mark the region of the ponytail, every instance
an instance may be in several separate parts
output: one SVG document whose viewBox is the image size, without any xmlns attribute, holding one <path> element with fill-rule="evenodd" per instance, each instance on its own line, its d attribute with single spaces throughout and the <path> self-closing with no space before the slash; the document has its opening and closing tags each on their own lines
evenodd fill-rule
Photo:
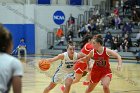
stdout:
<svg viewBox="0 0 140 93">
<path fill-rule="evenodd" d="M 85 35 L 80 43 L 81 43 L 81 48 L 83 48 L 86 43 L 93 38 L 93 36 L 88 34 L 86 35 Z"/>
<path fill-rule="evenodd" d="M 103 39 L 101 35 L 96 35 L 94 39 L 96 39 L 94 40 L 102 45 L 103 45 Z"/>
</svg>

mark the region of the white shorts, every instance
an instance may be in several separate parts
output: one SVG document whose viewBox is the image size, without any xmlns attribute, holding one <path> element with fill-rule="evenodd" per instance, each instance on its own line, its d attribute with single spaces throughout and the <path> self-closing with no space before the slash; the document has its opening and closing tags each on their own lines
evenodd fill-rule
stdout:
<svg viewBox="0 0 140 93">
<path fill-rule="evenodd" d="M 52 80 L 52 82 L 57 83 L 65 83 L 65 81 L 67 78 L 71 78 L 74 79 L 74 72 L 68 72 L 70 73 L 56 71 L 56 72 L 53 77 Z"/>
</svg>

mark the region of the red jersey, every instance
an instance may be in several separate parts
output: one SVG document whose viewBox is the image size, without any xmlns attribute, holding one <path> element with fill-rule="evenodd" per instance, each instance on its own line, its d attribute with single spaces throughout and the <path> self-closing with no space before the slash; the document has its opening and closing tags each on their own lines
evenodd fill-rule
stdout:
<svg viewBox="0 0 140 93">
<path fill-rule="evenodd" d="M 114 13 L 115 15 L 119 15 L 119 11 L 116 7 L 116 9 L 114 9 Z"/>
<path fill-rule="evenodd" d="M 85 71 L 87 67 L 87 63 L 86 62 L 84 63 L 76 63 L 74 67 L 75 72 L 79 74 L 81 74 Z M 87 55 L 89 54 L 92 49 L 93 51 L 93 44 L 89 43 L 86 43 L 82 49 L 81 48 L 81 52 Z"/>
<path fill-rule="evenodd" d="M 91 72 L 91 78 L 90 82 L 93 83 L 93 82 L 96 83 L 100 81 L 101 79 L 102 78 L 106 76 L 109 76 L 111 79 L 112 77 L 109 61 L 109 56 L 106 52 L 106 48 L 104 46 L 104 49 L 102 53 L 100 55 L 95 49 L 94 52 L 94 56 L 93 57 L 95 61 Z"/>
<path fill-rule="evenodd" d="M 93 44 L 89 43 L 86 43 L 82 49 L 81 48 L 81 52 L 87 55 L 89 54 L 89 53 L 93 48 Z"/>
<path fill-rule="evenodd" d="M 93 67 L 93 69 L 97 69 L 95 70 L 100 69 L 98 70 L 105 69 L 110 69 L 109 58 L 109 56 L 106 52 L 106 47 L 104 47 L 104 49 L 102 53 L 103 54 L 99 54 L 95 49 L 94 52 L 94 56 L 93 57 L 95 61 Z"/>
</svg>

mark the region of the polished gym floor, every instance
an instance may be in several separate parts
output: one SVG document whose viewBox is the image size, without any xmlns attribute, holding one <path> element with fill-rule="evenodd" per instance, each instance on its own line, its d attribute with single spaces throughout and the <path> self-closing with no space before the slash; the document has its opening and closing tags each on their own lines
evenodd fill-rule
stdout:
<svg viewBox="0 0 140 93">
<path fill-rule="evenodd" d="M 110 62 L 112 71 L 113 72 L 113 76 L 110 85 L 110 93 L 140 93 L 140 63 L 137 63 L 136 60 L 123 60 L 123 67 L 122 71 L 118 72 L 116 69 L 117 63 L 116 61 L 112 61 Z M 25 62 L 25 59 L 22 59 L 22 61 L 24 69 L 24 73 L 22 89 L 23 93 L 43 93 L 44 88 L 48 86 L 51 80 L 51 78 L 57 67 L 59 63 L 60 62 L 54 62 L 51 66 L 51 67 L 47 72 L 43 72 L 38 69 L 37 66 L 37 61 L 42 58 L 42 57 L 34 56 L 30 57 L 27 57 Z M 70 93 L 84 93 L 86 89 L 87 86 L 83 85 L 82 83 L 85 79 L 85 77 L 83 77 L 81 81 L 79 83 L 72 85 Z M 96 87 L 94 91 L 91 93 L 104 93 L 102 87 L 103 86 L 99 83 Z M 60 89 L 61 84 L 59 84 L 49 93 L 62 93 Z M 46 57 L 44 57 L 44 58 L 48 58 Z"/>
</svg>

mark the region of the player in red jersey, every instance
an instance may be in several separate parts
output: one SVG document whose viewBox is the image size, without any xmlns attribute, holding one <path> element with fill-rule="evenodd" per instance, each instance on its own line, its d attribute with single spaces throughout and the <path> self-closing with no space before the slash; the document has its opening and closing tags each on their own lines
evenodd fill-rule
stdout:
<svg viewBox="0 0 140 93">
<path fill-rule="evenodd" d="M 73 82 L 74 83 L 75 83 L 79 82 L 83 75 L 86 74 L 88 74 L 86 73 L 90 71 L 87 71 L 87 66 L 89 69 L 90 66 L 89 65 L 91 64 L 87 63 L 83 63 L 77 62 L 79 63 L 76 63 L 74 67 L 75 73 L 75 78 Z M 85 56 L 89 54 L 92 49 L 93 51 L 93 45 L 92 41 L 94 37 L 95 36 L 89 35 L 85 36 L 85 37 L 82 41 L 83 45 L 82 43 L 81 49 L 82 47 L 81 52 L 78 52 L 82 55 Z M 87 78 L 88 80 L 88 77 Z"/>
<path fill-rule="evenodd" d="M 90 59 L 91 58 L 95 60 L 94 64 L 91 71 L 91 77 L 90 84 L 89 84 L 87 89 L 85 93 L 91 93 L 92 91 L 98 83 L 101 80 L 103 87 L 104 93 L 110 93 L 109 85 L 112 77 L 112 75 L 110 67 L 109 59 L 110 55 L 111 55 L 116 58 L 117 58 L 118 62 L 117 70 L 120 70 L 122 66 L 122 60 L 120 55 L 114 51 L 105 47 L 101 46 L 103 45 L 103 41 L 101 35 L 97 35 L 96 37 L 97 38 L 93 40 L 93 44 L 94 48 L 88 55 L 78 60 L 80 62 L 88 62 Z"/>
</svg>

